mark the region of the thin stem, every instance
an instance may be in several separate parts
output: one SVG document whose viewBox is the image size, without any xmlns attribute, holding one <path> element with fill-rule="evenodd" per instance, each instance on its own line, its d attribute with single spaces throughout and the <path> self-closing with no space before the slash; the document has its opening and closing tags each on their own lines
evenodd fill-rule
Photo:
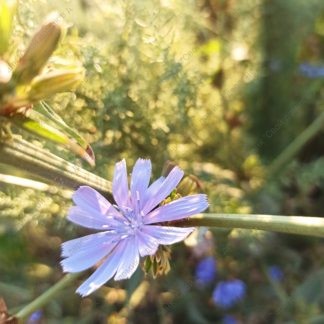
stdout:
<svg viewBox="0 0 324 324">
<path fill-rule="evenodd" d="M 56 296 L 61 290 L 65 288 L 74 281 L 80 276 L 80 273 L 76 273 L 72 274 L 68 274 L 65 276 L 59 281 L 49 289 L 30 303 L 23 307 L 19 312 L 14 315 L 16 318 L 23 319 L 30 315 L 37 310 L 39 310 L 42 306 L 46 304 Z"/>
<path fill-rule="evenodd" d="M 324 237 L 324 218 L 316 217 L 292 216 L 267 215 L 249 214 L 200 214 L 178 223 L 178 226 L 205 226 L 210 227 L 233 228 L 250 229 L 270 231 L 293 234 L 306 235 L 320 237 Z"/>
<path fill-rule="evenodd" d="M 53 154 L 45 149 L 32 144 L 15 136 L 12 139 L 0 142 L 0 163 L 2 163 L 22 169 L 35 176 L 44 178 L 47 181 L 56 183 L 57 185 L 66 187 L 71 189 L 75 189 L 81 185 L 88 185 L 109 196 L 111 195 L 111 183 L 108 181 L 100 177 Z"/>
<path fill-rule="evenodd" d="M 50 194 L 56 194 L 66 199 L 71 197 L 73 193 L 73 191 L 68 189 L 59 189 L 55 186 L 50 185 L 45 183 L 33 180 L 26 178 L 9 175 L 0 173 L 0 183 L 15 185 L 34 189 L 40 191 L 46 192 Z"/>
<path fill-rule="evenodd" d="M 289 164 L 299 152 L 307 143 L 313 137 L 318 133 L 323 130 L 324 122 L 324 111 L 316 119 L 312 124 L 311 124 L 292 142 L 290 144 L 273 162 L 269 167 L 268 171 L 267 176 L 270 179 L 278 175 L 283 170 L 285 166 Z"/>
</svg>

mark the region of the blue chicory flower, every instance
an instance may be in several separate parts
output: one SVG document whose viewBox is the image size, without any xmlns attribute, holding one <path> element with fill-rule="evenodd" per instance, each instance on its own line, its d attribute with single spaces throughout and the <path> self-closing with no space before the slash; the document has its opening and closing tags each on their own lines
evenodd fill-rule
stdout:
<svg viewBox="0 0 324 324">
<path fill-rule="evenodd" d="M 230 315 L 225 315 L 222 320 L 222 324 L 238 324 L 238 322 L 234 316 Z"/>
<path fill-rule="evenodd" d="M 40 310 L 38 310 L 34 312 L 28 317 L 30 318 L 28 318 L 26 323 L 29 324 L 34 324 L 39 323 L 39 322 L 41 319 L 43 315 L 43 312 Z"/>
<path fill-rule="evenodd" d="M 211 282 L 215 279 L 216 273 L 216 262 L 215 258 L 210 256 L 203 259 L 198 263 L 195 270 L 195 274 L 196 282 L 200 285 L 205 285 Z"/>
<path fill-rule="evenodd" d="M 233 280 L 222 281 L 218 283 L 213 292 L 212 298 L 215 303 L 216 304 L 225 309 L 227 309 L 231 307 L 237 303 L 237 302 L 243 298 L 246 292 L 246 286 L 244 282 L 238 279 L 231 279 Z"/>
<path fill-rule="evenodd" d="M 313 65 L 305 62 L 299 65 L 299 73 L 304 76 L 312 79 L 317 78 L 323 78 L 324 76 L 324 66 Z"/>
<path fill-rule="evenodd" d="M 282 280 L 284 276 L 282 269 L 278 266 L 276 265 L 272 265 L 267 269 L 268 273 L 268 274 L 272 280 L 277 281 L 277 282 Z"/>
<path fill-rule="evenodd" d="M 194 229 L 169 226 L 164 222 L 176 221 L 204 211 L 208 206 L 207 195 L 199 194 L 183 197 L 161 206 L 157 206 L 177 187 L 184 173 L 177 167 L 173 168 L 167 177 L 161 177 L 149 185 L 151 173 L 151 160 L 138 159 L 133 169 L 129 190 L 128 185 L 126 162 L 122 160 L 116 164 L 112 186 L 112 191 L 116 206 L 110 203 L 95 190 L 87 186 L 82 186 L 74 193 L 72 199 L 76 205 L 70 208 L 67 219 L 81 226 L 102 231 L 62 243 L 62 255 L 65 259 L 61 263 L 64 272 L 79 272 L 89 268 L 101 262 L 96 270 L 76 291 L 82 296 L 87 296 L 100 287 L 113 277 L 117 280 L 130 278 L 137 268 L 141 257 L 155 254 L 160 244 L 167 245 L 184 240 Z"/>
</svg>

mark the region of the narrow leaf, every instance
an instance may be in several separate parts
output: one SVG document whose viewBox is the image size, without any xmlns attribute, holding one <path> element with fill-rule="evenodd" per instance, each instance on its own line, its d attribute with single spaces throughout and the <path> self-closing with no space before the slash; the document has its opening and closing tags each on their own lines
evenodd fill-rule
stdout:
<svg viewBox="0 0 324 324">
<path fill-rule="evenodd" d="M 78 143 L 76 143 L 68 137 L 63 133 L 40 119 L 38 120 L 33 119 L 21 114 L 18 114 L 11 116 L 10 120 L 17 126 L 32 133 L 45 139 L 64 146 L 88 162 L 91 166 L 95 166 L 94 160 L 87 152 L 86 150 L 81 147 Z"/>
<path fill-rule="evenodd" d="M 39 103 L 41 104 L 34 108 L 37 111 L 54 123 L 55 127 L 59 129 L 65 134 L 75 140 L 75 142 L 79 144 L 87 153 L 93 161 L 94 163 L 95 161 L 95 156 L 93 151 L 89 143 L 74 129 L 67 125 L 64 121 L 46 102 L 42 101 Z"/>
</svg>

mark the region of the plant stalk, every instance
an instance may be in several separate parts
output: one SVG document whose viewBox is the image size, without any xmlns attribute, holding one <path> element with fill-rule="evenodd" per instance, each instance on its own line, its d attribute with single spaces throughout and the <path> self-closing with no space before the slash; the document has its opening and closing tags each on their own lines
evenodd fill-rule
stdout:
<svg viewBox="0 0 324 324">
<path fill-rule="evenodd" d="M 88 185 L 109 197 L 111 196 L 112 187 L 110 182 L 100 177 L 53 154 L 45 149 L 32 144 L 14 135 L 12 139 L 8 139 L 4 141 L 0 141 L 0 162 L 24 170 L 33 175 L 39 178 L 46 179 L 47 182 L 51 182 L 64 187 L 74 190 L 81 185 Z"/>
<path fill-rule="evenodd" d="M 191 217 L 184 221 L 178 222 L 173 225 L 182 226 L 205 226 L 209 227 L 234 228 L 261 230 L 272 231 L 292 234 L 307 235 L 319 237 L 324 237 L 324 219 L 317 217 L 291 216 L 261 215 L 253 214 L 201 214 Z M 40 308 L 48 302 L 64 288 L 77 279 L 80 275 L 80 273 L 69 274 L 64 277 L 57 283 L 29 304 L 22 308 L 15 316 L 20 319 L 25 318 Z"/>
<path fill-rule="evenodd" d="M 191 217 L 186 220 L 177 223 L 178 226 L 197 226 L 216 227 L 233 229 L 234 228 L 248 229 L 270 231 L 292 234 L 304 235 L 320 237 L 324 237 L 324 218 L 317 217 L 297 216 L 262 215 L 254 214 L 201 214 Z"/>
<path fill-rule="evenodd" d="M 292 141 L 289 145 L 272 163 L 269 167 L 267 174 L 267 178 L 270 179 L 279 175 L 284 168 L 291 162 L 300 151 L 308 142 L 310 140 L 319 132 L 323 131 L 324 125 L 324 112 L 322 112 L 301 134 Z"/>
<path fill-rule="evenodd" d="M 73 273 L 75 274 L 68 274 L 46 291 L 30 303 L 23 307 L 19 312 L 14 315 L 14 317 L 21 319 L 23 319 L 27 317 L 33 313 L 34 312 L 40 309 L 43 305 L 47 304 L 50 300 L 54 298 L 58 293 L 69 285 L 77 279 L 82 274 L 78 273 Z"/>
</svg>

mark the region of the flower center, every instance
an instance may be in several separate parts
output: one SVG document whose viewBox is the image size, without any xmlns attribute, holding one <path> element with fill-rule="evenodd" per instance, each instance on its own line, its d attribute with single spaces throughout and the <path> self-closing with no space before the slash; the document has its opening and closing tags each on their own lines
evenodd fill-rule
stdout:
<svg viewBox="0 0 324 324">
<path fill-rule="evenodd" d="M 123 216 L 125 217 L 125 221 L 126 229 L 128 235 L 134 235 L 140 228 L 143 224 L 141 217 L 132 209 L 128 208 L 124 208 L 122 211 Z"/>
</svg>

